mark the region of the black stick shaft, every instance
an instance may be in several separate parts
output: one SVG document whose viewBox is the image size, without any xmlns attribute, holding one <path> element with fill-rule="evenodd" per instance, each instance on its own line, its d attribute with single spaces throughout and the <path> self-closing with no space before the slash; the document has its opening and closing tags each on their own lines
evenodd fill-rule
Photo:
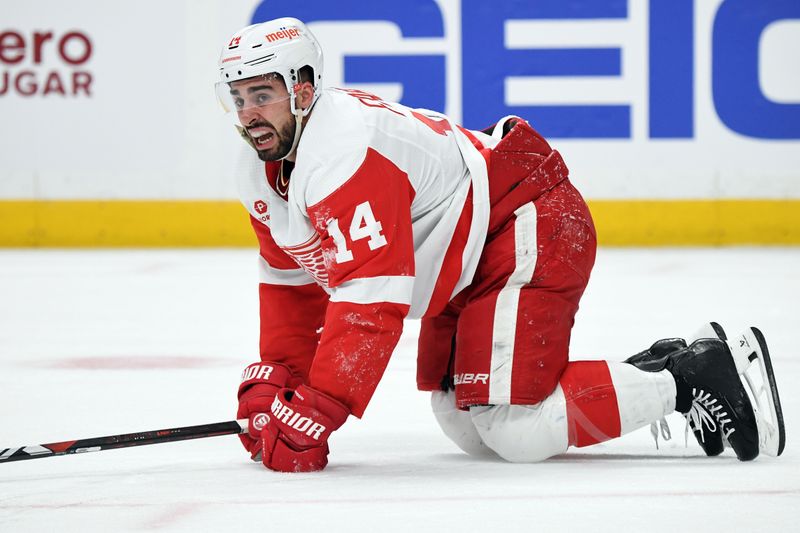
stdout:
<svg viewBox="0 0 800 533">
<path fill-rule="evenodd" d="M 171 442 L 232 434 L 239 434 L 247 431 L 248 419 L 215 423 L 150 431 L 44 444 L 14 448 L 0 449 L 0 463 L 72 454 Z"/>
</svg>

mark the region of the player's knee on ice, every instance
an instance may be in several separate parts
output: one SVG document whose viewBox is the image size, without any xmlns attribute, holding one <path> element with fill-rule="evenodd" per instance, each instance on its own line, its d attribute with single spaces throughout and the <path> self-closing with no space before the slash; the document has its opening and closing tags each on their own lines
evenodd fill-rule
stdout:
<svg viewBox="0 0 800 533">
<path fill-rule="evenodd" d="M 456 409 L 454 392 L 433 391 L 431 398 L 431 404 L 436 419 L 446 436 L 465 452 L 471 455 L 485 457 L 498 456 L 510 462 L 537 462 L 565 452 L 568 446 L 567 425 L 563 395 L 554 394 L 545 401 L 533 406 L 510 405 L 476 406 L 467 411 Z"/>
<path fill-rule="evenodd" d="M 476 428 L 473 424 L 469 411 L 463 411 L 458 409 L 455 404 L 455 392 L 433 391 L 431 397 L 431 405 L 435 418 L 446 436 L 462 450 L 471 456 L 493 457 L 497 455 L 484 444 Z"/>
<path fill-rule="evenodd" d="M 514 405 L 474 406 L 469 411 L 473 424 L 485 445 L 492 449 L 498 455 L 509 462 L 537 462 L 565 452 L 568 447 L 567 421 L 564 408 L 564 400 L 562 394 L 559 402 L 558 394 L 553 394 L 544 401 L 532 406 Z"/>
</svg>

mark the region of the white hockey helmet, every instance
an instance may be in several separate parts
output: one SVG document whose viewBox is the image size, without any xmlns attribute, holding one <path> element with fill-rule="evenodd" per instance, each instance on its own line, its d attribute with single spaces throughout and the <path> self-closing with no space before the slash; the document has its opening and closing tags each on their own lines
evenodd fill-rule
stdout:
<svg viewBox="0 0 800 533">
<path fill-rule="evenodd" d="M 249 26 L 239 31 L 231 37 L 223 48 L 219 61 L 220 80 L 217 84 L 217 95 L 227 112 L 234 111 L 231 107 L 229 83 L 261 75 L 276 73 L 282 76 L 289 94 L 291 110 L 294 115 L 301 117 L 307 115 L 320 95 L 323 69 L 323 52 L 317 40 L 304 23 L 295 18 L 285 17 Z M 299 81 L 299 70 L 306 66 L 311 68 L 313 72 L 314 99 L 308 109 L 298 110 L 295 106 L 295 87 Z"/>
</svg>

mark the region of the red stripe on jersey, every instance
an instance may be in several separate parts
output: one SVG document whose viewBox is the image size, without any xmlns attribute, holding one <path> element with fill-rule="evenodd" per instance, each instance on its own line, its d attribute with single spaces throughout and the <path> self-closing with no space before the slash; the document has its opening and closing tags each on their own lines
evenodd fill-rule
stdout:
<svg viewBox="0 0 800 533">
<path fill-rule="evenodd" d="M 578 447 L 591 445 L 621 436 L 621 429 L 617 399 L 606 361 L 579 361 L 569 363 L 559 381 L 566 400 L 569 444 Z"/>
<path fill-rule="evenodd" d="M 416 111 L 412 110 L 411 113 L 412 115 L 427 126 L 433 131 L 441 135 L 446 135 L 447 132 L 452 130 L 448 121 L 444 119 L 436 120 L 432 119 L 421 114 Z"/>
<path fill-rule="evenodd" d="M 462 273 L 463 261 L 463 252 L 466 247 L 470 232 L 473 214 L 473 189 L 471 185 L 469 192 L 444 258 L 430 301 L 423 317 L 430 317 L 435 316 L 442 311 L 449 301 L 453 291 Z M 482 143 L 468 130 L 459 126 L 458 128 L 481 153 L 485 160 L 488 168 L 491 151 L 484 148 Z"/>
<path fill-rule="evenodd" d="M 415 193 L 406 173 L 401 170 L 390 160 L 372 148 L 368 148 L 363 162 L 353 175 L 326 197 L 314 205 L 308 206 L 307 211 L 313 225 L 322 238 L 321 250 L 328 273 L 328 286 L 334 288 L 349 280 L 385 276 L 415 276 L 413 237 L 411 217 L 411 206 Z"/>
<path fill-rule="evenodd" d="M 259 244 L 260 254 L 267 262 L 273 268 L 284 270 L 293 270 L 298 268 L 298 264 L 279 247 L 272 237 L 269 227 L 256 219 L 251 214 L 250 220 L 256 234 Z"/>
<path fill-rule="evenodd" d="M 473 212 L 473 191 L 471 185 L 464 207 L 457 223 L 446 253 L 424 317 L 437 316 L 449 302 L 453 291 L 461 275 L 463 254 L 469 235 Z"/>
<path fill-rule="evenodd" d="M 485 148 L 483 144 L 477 139 L 473 133 L 465 128 L 458 126 L 459 131 L 463 133 L 475 147 L 477 149 L 481 151 Z M 484 157 L 486 158 L 488 164 L 488 154 L 484 153 Z"/>
<path fill-rule="evenodd" d="M 356 172 L 325 198 L 307 209 L 311 222 L 322 238 L 322 252 L 329 275 L 329 286 L 335 288 L 347 281 L 387 276 L 413 276 L 415 272 L 411 209 L 415 192 L 406 174 L 390 160 L 372 148 L 368 148 L 362 163 Z M 409 310 L 408 305 L 380 301 L 385 295 L 369 295 L 373 303 L 329 302 L 325 316 L 324 328 L 310 373 L 310 386 L 342 402 L 358 417 L 362 415 L 383 373 L 402 331 L 403 321 Z"/>
</svg>

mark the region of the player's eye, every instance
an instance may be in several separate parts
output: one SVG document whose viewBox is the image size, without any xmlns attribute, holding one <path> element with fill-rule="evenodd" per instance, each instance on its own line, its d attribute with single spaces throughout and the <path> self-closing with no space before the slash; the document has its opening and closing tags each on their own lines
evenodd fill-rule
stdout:
<svg viewBox="0 0 800 533">
<path fill-rule="evenodd" d="M 244 105 L 244 99 L 239 97 L 235 97 L 237 98 L 234 98 L 234 105 L 235 105 L 237 109 L 242 109 Z"/>
<path fill-rule="evenodd" d="M 259 105 L 265 105 L 271 103 L 274 99 L 269 95 L 265 93 L 260 93 L 256 95 L 256 103 Z"/>
</svg>

